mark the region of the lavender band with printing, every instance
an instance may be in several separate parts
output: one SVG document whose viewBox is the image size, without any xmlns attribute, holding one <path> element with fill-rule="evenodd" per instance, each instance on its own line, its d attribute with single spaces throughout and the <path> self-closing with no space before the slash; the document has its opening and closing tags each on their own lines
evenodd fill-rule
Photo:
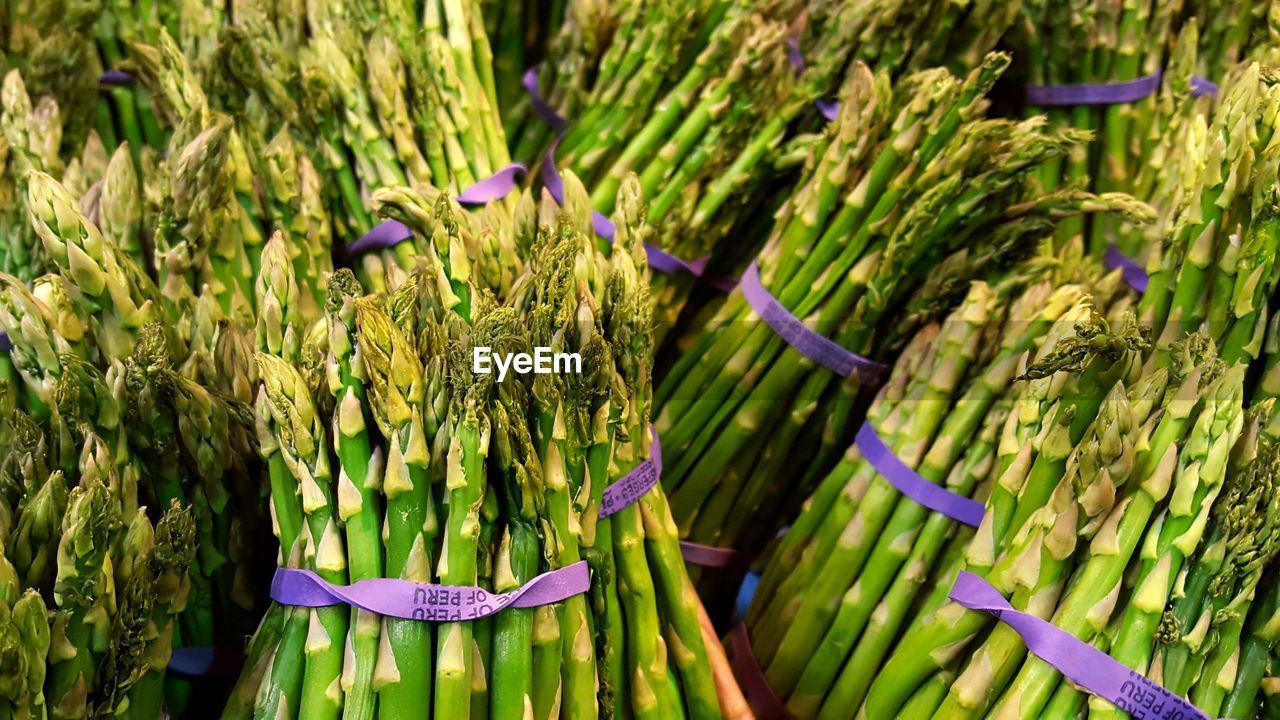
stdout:
<svg viewBox="0 0 1280 720">
<path fill-rule="evenodd" d="M 867 461 L 891 484 L 906 496 L 922 506 L 970 526 L 979 527 L 985 512 L 984 504 L 954 493 L 925 479 L 902 461 L 883 441 L 868 420 L 863 423 L 855 437 L 855 443 Z"/>
<path fill-rule="evenodd" d="M 120 70 L 112 69 L 104 72 L 99 78 L 99 84 L 111 86 L 123 86 L 133 84 L 136 80 L 134 76 L 129 73 Z"/>
<path fill-rule="evenodd" d="M 711 257 L 707 256 L 691 261 L 686 261 L 646 243 L 645 248 L 648 261 L 651 268 L 664 274 L 673 275 L 686 273 L 705 280 L 709 284 L 725 292 L 730 292 L 737 283 L 736 279 L 719 276 L 706 275 L 706 267 Z M 564 194 L 563 182 L 554 159 L 560 141 L 563 137 L 563 132 L 547 150 L 540 168 L 540 177 L 544 186 L 555 201 L 563 206 Z M 600 212 L 593 210 L 592 215 L 593 228 L 596 234 L 610 241 L 614 239 L 617 226 Z"/>
<path fill-rule="evenodd" d="M 556 603 L 589 590 L 590 576 L 587 561 L 580 562 L 538 575 L 518 589 L 504 593 L 494 593 L 478 587 L 431 584 L 388 578 L 365 579 L 346 586 L 333 585 L 309 570 L 277 568 L 270 591 L 272 599 L 284 605 L 307 607 L 320 607 L 347 604 L 379 615 L 431 622 L 466 621 L 490 616 L 508 607 L 528 608 Z"/>
<path fill-rule="evenodd" d="M 1141 294 L 1147 290 L 1149 279 L 1147 274 L 1139 263 L 1121 252 L 1115 244 L 1110 244 L 1104 255 L 1104 264 L 1107 268 L 1121 271 L 1124 282 Z"/>
<path fill-rule="evenodd" d="M 716 568 L 722 568 L 741 572 L 749 569 L 755 554 L 739 550 L 705 545 L 683 540 L 680 543 L 683 560 L 688 564 L 701 567 Z"/>
<path fill-rule="evenodd" d="M 792 720 L 792 717 L 781 700 L 772 689 L 751 649 L 749 637 L 744 623 L 740 623 L 729 633 L 732 653 L 731 666 L 744 694 L 756 715 L 756 720 Z"/>
<path fill-rule="evenodd" d="M 623 477 L 607 486 L 603 492 L 599 517 L 607 517 L 635 503 L 650 490 L 658 484 L 661 475 L 662 465 L 661 448 L 656 431 L 653 431 L 650 449 L 650 458 L 640 463 Z"/>
<path fill-rule="evenodd" d="M 997 589 L 976 575 L 961 571 L 950 593 L 950 599 L 971 610 L 988 612 L 1009 626 L 1019 634 L 1030 651 L 1053 667 L 1077 685 L 1138 717 L 1179 717 L 1188 720 L 1208 720 L 1208 716 L 1186 700 L 1165 689 L 1096 648 L 1040 618 L 1013 608 Z"/>
<path fill-rule="evenodd" d="M 522 78 L 522 84 L 530 97 L 532 106 L 536 114 L 554 130 L 559 130 L 567 125 L 567 120 L 562 116 L 541 97 L 536 68 L 528 68 Z"/>
<path fill-rule="evenodd" d="M 0 332 L 0 352 L 6 352 L 13 349 L 13 345 L 7 334 L 3 332 Z"/>
<path fill-rule="evenodd" d="M 527 168 L 519 163 L 511 163 L 492 175 L 466 188 L 455 199 L 462 205 L 482 205 L 494 200 L 503 198 L 515 189 L 519 178 L 527 174 Z M 409 227 L 394 219 L 389 219 L 378 224 L 363 236 L 343 248 L 343 255 L 347 261 L 374 250 L 391 248 L 412 238 L 413 232 Z"/>
<path fill-rule="evenodd" d="M 783 340 L 806 357 L 844 377 L 850 377 L 856 372 L 864 384 L 877 385 L 882 382 L 889 369 L 887 365 L 864 357 L 842 347 L 833 341 L 812 330 L 779 303 L 762 284 L 757 263 L 753 262 L 747 269 L 742 278 L 740 287 L 749 305 Z"/>
</svg>

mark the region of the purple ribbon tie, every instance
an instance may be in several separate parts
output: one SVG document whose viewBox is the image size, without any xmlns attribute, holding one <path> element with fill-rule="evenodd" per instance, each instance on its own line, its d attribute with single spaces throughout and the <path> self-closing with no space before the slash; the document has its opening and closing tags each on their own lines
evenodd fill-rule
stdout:
<svg viewBox="0 0 1280 720">
<path fill-rule="evenodd" d="M 13 345 L 7 334 L 1 331 L 0 332 L 0 352 L 6 352 L 12 350 Z"/>
<path fill-rule="evenodd" d="M 495 593 L 478 587 L 417 583 L 393 578 L 376 578 L 361 580 L 345 586 L 331 584 L 309 570 L 285 568 L 277 568 L 271 587 L 271 599 L 285 605 L 307 607 L 322 607 L 347 604 L 379 615 L 431 622 L 469 621 L 493 615 L 507 607 L 528 608 L 559 602 L 589 590 L 590 576 L 587 561 L 579 562 L 538 575 L 518 589 L 504 593 Z"/>
<path fill-rule="evenodd" d="M 536 68 L 530 68 L 523 74 L 522 83 L 531 98 L 532 106 L 536 114 L 554 130 L 560 130 L 567 125 L 566 119 L 547 103 L 541 96 Z"/>
<path fill-rule="evenodd" d="M 745 298 L 754 311 L 786 342 L 799 352 L 815 362 L 845 377 L 850 377 L 856 372 L 864 384 L 877 385 L 882 382 L 889 369 L 887 365 L 864 357 L 848 350 L 809 328 L 776 300 L 762 284 L 757 263 L 753 262 L 744 273 L 740 286 Z"/>
<path fill-rule="evenodd" d="M 511 163 L 488 177 L 481 180 L 460 192 L 456 197 L 457 202 L 464 205 L 484 205 L 491 201 L 505 197 L 515 189 L 519 179 L 527 175 L 527 168 L 521 163 Z"/>
<path fill-rule="evenodd" d="M 1179 717 L 1189 720 L 1208 720 L 1208 716 L 1189 702 L 1165 689 L 1089 644 L 1036 616 L 1013 608 L 997 589 L 976 575 L 961 571 L 949 593 L 952 600 L 971 610 L 990 613 L 1013 629 L 1021 636 L 1029 650 L 1079 686 L 1137 717 Z"/>
<path fill-rule="evenodd" d="M 795 70 L 797 75 L 802 74 L 807 68 L 800 48 L 798 35 L 791 35 L 786 41 L 789 62 Z M 836 120 L 840 106 L 838 101 L 820 99 L 815 101 L 815 106 L 823 117 L 829 121 Z"/>
<path fill-rule="evenodd" d="M 683 540 L 680 543 L 683 558 L 687 564 L 703 567 L 714 568 L 721 568 L 743 572 L 749 569 L 754 557 L 752 553 L 730 548 L 716 547 Z"/>
<path fill-rule="evenodd" d="M 650 448 L 650 458 L 642 462 L 621 478 L 604 488 L 599 514 L 601 518 L 608 517 L 633 504 L 659 483 L 662 467 L 661 448 L 656 431 L 652 432 L 652 442 Z"/>
<path fill-rule="evenodd" d="M 1148 286 L 1149 279 L 1143 267 L 1136 261 L 1121 252 L 1114 243 L 1108 246 L 1104 256 L 1104 264 L 1107 268 L 1121 271 L 1124 281 L 1135 290 L 1140 293 L 1145 292 Z"/>
<path fill-rule="evenodd" d="M 730 292 L 737 283 L 736 279 L 723 276 L 706 275 L 706 268 L 711 257 L 707 256 L 691 261 L 686 261 L 653 246 L 646 244 L 645 249 L 649 265 L 653 269 L 664 274 L 674 275 L 686 273 L 702 279 L 712 286 L 724 292 Z M 563 182 L 555 162 L 555 154 L 565 134 L 561 133 L 547 150 L 540 168 L 540 177 L 544 186 L 555 201 L 561 206 L 564 202 L 564 189 Z M 593 209 L 592 214 L 592 225 L 596 234 L 612 242 L 616 233 L 616 225 L 601 213 Z"/>
<path fill-rule="evenodd" d="M 955 493 L 925 479 L 902 461 L 883 441 L 869 422 L 864 422 L 855 437 L 855 443 L 867 461 L 891 484 L 903 494 L 922 506 L 970 526 L 977 527 L 981 524 L 985 510 L 983 504 Z"/>
<path fill-rule="evenodd" d="M 1162 75 L 1159 71 L 1130 81 L 1094 84 L 1090 83 L 1051 85 L 1026 85 L 1026 102 L 1031 105 L 1046 106 L 1107 105 L 1134 102 L 1154 93 L 1159 87 Z"/>
<path fill-rule="evenodd" d="M 364 235 L 344 248 L 344 254 L 348 261 L 363 254 L 379 249 L 388 249 L 412 238 L 413 233 L 409 227 L 399 221 L 392 219 L 388 219 L 376 225 Z"/>
<path fill-rule="evenodd" d="M 479 181 L 460 192 L 454 200 L 464 205 L 481 205 L 506 196 L 514 190 L 519 179 L 527 174 L 527 168 L 519 163 L 511 163 L 488 177 Z M 409 227 L 397 220 L 389 219 L 374 226 L 369 232 L 343 248 L 343 255 L 347 262 L 361 255 L 375 250 L 391 248 L 412 238 L 414 234 Z"/>
<path fill-rule="evenodd" d="M 1219 86 L 1209 79 L 1199 76 L 1193 76 L 1191 79 L 1191 93 L 1193 97 L 1199 97 L 1205 95 L 1216 95 L 1219 91 Z"/>
<path fill-rule="evenodd" d="M 134 76 L 129 73 L 119 70 L 111 69 L 105 71 L 99 78 L 99 84 L 110 86 L 123 86 L 133 84 L 135 80 Z"/>
<path fill-rule="evenodd" d="M 759 720 L 792 720 L 792 717 L 781 700 L 770 686 L 765 675 L 751 649 L 749 637 L 744 623 L 740 623 L 729 633 L 732 653 L 731 666 L 744 694 Z"/>
</svg>

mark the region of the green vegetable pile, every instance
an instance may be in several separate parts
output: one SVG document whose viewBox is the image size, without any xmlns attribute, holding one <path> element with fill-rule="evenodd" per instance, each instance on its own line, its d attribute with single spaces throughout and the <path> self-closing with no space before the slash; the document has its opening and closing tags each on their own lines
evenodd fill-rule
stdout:
<svg viewBox="0 0 1280 720">
<path fill-rule="evenodd" d="M 1280 5 L 1280 0 L 387 0 L 4 0 L 0 23 L 0 720 L 115 718 L 626 720 L 1123 717 L 1127 712 L 1060 663 L 1031 652 L 1014 624 L 950 596 L 974 575 L 1014 607 L 1118 662 L 1211 717 L 1280 717 Z M 560 582 L 585 568 L 585 586 L 481 616 L 400 617 L 353 598 L 366 588 L 499 596 Z M 923 486 L 974 512 L 966 523 L 921 500 Z M 547 373 L 508 359 L 542 352 L 569 360 Z M 744 572 L 755 592 L 733 608 Z"/>
</svg>

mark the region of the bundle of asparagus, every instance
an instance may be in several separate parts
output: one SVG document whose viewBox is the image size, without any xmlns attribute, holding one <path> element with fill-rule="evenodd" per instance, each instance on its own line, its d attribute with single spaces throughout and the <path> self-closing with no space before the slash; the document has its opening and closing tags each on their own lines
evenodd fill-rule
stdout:
<svg viewBox="0 0 1280 720">
<path fill-rule="evenodd" d="M 77 571 L 85 579 L 66 595 L 86 612 L 105 601 L 107 610 L 91 612 L 93 623 L 51 657 L 60 664 L 68 652 L 83 652 L 72 673 L 59 682 L 60 717 L 83 717 L 95 707 L 119 708 L 130 693 L 140 692 L 138 716 L 159 717 L 165 704 L 161 693 L 170 647 L 212 645 L 245 629 L 256 601 L 250 553 L 259 513 L 246 411 L 235 400 L 224 397 L 182 368 L 201 350 L 190 329 L 219 324 L 208 304 L 184 308 L 180 302 L 167 301 L 129 254 L 84 214 L 68 189 L 49 176 L 33 170 L 26 181 L 31 226 L 55 272 L 37 277 L 30 290 L 15 277 L 1 274 L 0 328 L 10 341 L 11 380 L 22 387 L 11 396 L 15 412 L 31 418 L 32 432 L 48 438 L 35 458 L 8 504 L 18 510 L 16 566 L 25 585 L 54 593 L 45 597 L 61 606 L 56 583 L 42 579 L 55 568 L 51 553 L 72 528 L 63 528 L 69 485 L 73 496 L 96 481 L 110 491 L 109 503 L 85 489 L 104 525 L 91 540 L 78 540 L 72 555 L 99 552 Z M 135 233 L 127 219 L 137 198 L 113 169 L 131 161 L 122 147 L 108 166 L 109 191 L 95 199 L 113 234 Z M 149 519 L 139 507 L 172 509 L 189 529 L 180 531 L 153 511 Z M 181 713 L 189 689 L 175 684 L 167 702 L 170 712 Z M 128 646 L 107 646 L 108 631 Z M 156 550 L 151 549 L 152 522 L 156 522 Z"/>
<path fill-rule="evenodd" d="M 878 474 L 884 465 L 865 454 L 861 440 L 820 484 L 772 556 L 747 619 L 752 648 L 772 686 L 796 717 L 837 717 L 842 709 L 859 704 L 868 680 L 903 622 L 915 592 L 955 531 L 955 521 L 943 514 L 933 515 Z M 1007 392 L 1015 374 L 1032 362 L 1026 356 L 1048 355 L 1073 327 L 1094 312 L 1086 302 L 1086 286 L 1045 280 L 1024 289 L 1014 281 L 994 290 L 980 283 L 973 286 L 966 301 L 938 326 L 928 325 L 912 340 L 869 412 L 867 424 L 896 456 L 928 481 L 980 500 L 991 491 L 983 479 L 994 461 L 995 443 L 1017 397 Z M 878 605 L 890 608 L 889 614 L 871 613 Z M 912 547 L 893 540 L 916 537 Z M 847 534 L 847 527 L 861 528 L 857 538 Z M 841 657 L 851 657 L 843 673 Z M 1112 276 L 1108 283 L 1113 291 L 1118 279 Z M 967 541 L 972 532 L 959 533 Z"/>
<path fill-rule="evenodd" d="M 347 715 L 543 718 L 662 714 L 676 708 L 697 719 L 721 716 L 697 609 L 665 498 L 653 476 L 620 502 L 612 483 L 633 487 L 635 471 L 656 475 L 648 419 L 652 357 L 650 302 L 644 276 L 643 241 L 647 234 L 635 179 L 623 186 L 612 253 L 603 254 L 588 231 L 589 209 L 575 216 L 545 201 L 538 213 L 559 218 L 555 225 L 521 224 L 528 261 L 505 302 L 483 283 L 457 233 L 456 208 L 442 195 L 433 201 L 406 187 L 377 193 L 383 213 L 402 218 L 426 239 L 426 252 L 390 294 L 365 294 L 352 273 L 340 270 L 330 281 L 325 334 L 303 333 L 289 304 L 295 282 L 279 236 L 270 242 L 262 260 L 271 284 L 267 341 L 259 346 L 258 436 L 271 476 L 271 499 L 282 568 L 306 569 L 333 586 L 360 587 L 359 582 L 383 577 L 505 594 L 528 586 L 537 576 L 588 564 L 591 582 L 555 604 L 509 606 L 490 616 L 442 614 L 443 622 L 382 615 L 357 607 L 273 605 L 249 646 L 248 663 L 223 717 L 302 717 Z M 579 357 L 580 372 L 497 377 L 475 363 L 479 353 L 526 352 L 534 346 Z M 328 356 L 324 369 L 297 360 L 308 353 Z M 333 396 L 327 408 L 312 397 L 319 388 Z M 288 599 L 278 575 L 273 596 Z M 323 372 L 328 386 L 305 374 Z"/>
<path fill-rule="evenodd" d="M 808 164 L 804 185 L 781 211 L 769 245 L 757 261 L 763 288 L 791 315 L 805 319 L 848 351 L 871 357 L 891 357 L 915 328 L 945 307 L 974 275 L 996 272 L 1027 251 L 1058 216 L 1081 211 L 1119 209 L 1141 218 L 1149 209 L 1125 196 L 1092 196 L 1074 192 L 1039 194 L 1029 186 L 1029 175 L 1045 162 L 1061 157 L 1081 140 L 1076 133 L 1050 134 L 1040 121 L 981 120 L 984 94 L 1008 63 L 1006 56 L 994 55 L 964 81 L 940 69 L 912 75 L 895 84 L 861 66 L 847 84 L 828 148 Z M 658 427 L 670 457 L 665 480 L 683 537 L 701 543 L 758 551 L 786 518 L 768 510 L 785 506 L 786 496 L 803 497 L 853 438 L 856 395 L 867 379 L 854 373 L 843 379 L 787 346 L 743 296 L 735 294 L 688 348 L 660 386 Z M 897 316 L 893 331 L 880 328 L 881 320 Z M 806 470 L 798 482 L 794 477 L 797 466 Z"/>
<path fill-rule="evenodd" d="M 1 421 L 5 455 L 0 462 L 0 502 L 5 520 L 0 525 L 0 576 L 3 580 L 0 623 L 3 628 L 0 706 L 12 718 L 80 718 L 124 715 L 159 719 L 162 715 L 162 684 L 175 630 L 175 616 L 184 609 L 191 588 L 187 570 L 194 564 L 196 533 L 192 513 L 174 501 L 153 521 L 139 503 L 121 452 L 128 447 L 111 448 L 90 417 L 73 432 L 82 452 L 69 447 L 69 469 L 54 467 L 56 439 L 19 407 L 6 406 Z M 119 408 L 101 408 L 108 415 Z"/>
<path fill-rule="evenodd" d="M 544 70 L 538 86 L 548 89 L 549 103 L 572 122 L 550 147 L 560 166 L 570 167 L 593 189 L 592 200 L 601 212 L 609 212 L 619 182 L 629 172 L 639 173 L 657 235 L 655 246 L 685 262 L 666 268 L 674 276 L 655 279 L 660 334 L 674 326 L 693 289 L 696 274 L 712 278 L 739 273 L 766 238 L 760 219 L 790 193 L 794 174 L 784 172 L 819 138 L 801 137 L 795 145 L 781 146 L 794 123 L 836 92 L 857 58 L 891 74 L 928 67 L 944 56 L 964 72 L 976 66 L 1012 20 L 1011 4 L 938 3 L 922 7 L 869 3 L 731 2 L 692 4 L 639 3 L 617 10 L 616 29 L 603 40 L 579 30 L 587 21 L 608 29 L 615 24 L 590 16 L 595 7 L 584 3 L 579 18 L 571 11 L 564 32 L 578 42 L 558 50 L 557 64 Z M 962 35 L 969 45 L 947 52 L 912 30 L 912 24 L 928 22 L 976 30 Z M 520 145 L 516 156 L 532 156 L 551 140 L 546 130 Z M 881 22 L 903 31 L 892 49 L 878 44 Z M 661 37 L 669 49 L 654 59 L 648 37 Z M 712 272 L 705 272 L 714 250 L 720 256 Z M 805 16 L 811 21 L 798 33 L 795 25 Z M 808 48 L 809 62 L 800 54 L 800 47 Z"/>
</svg>

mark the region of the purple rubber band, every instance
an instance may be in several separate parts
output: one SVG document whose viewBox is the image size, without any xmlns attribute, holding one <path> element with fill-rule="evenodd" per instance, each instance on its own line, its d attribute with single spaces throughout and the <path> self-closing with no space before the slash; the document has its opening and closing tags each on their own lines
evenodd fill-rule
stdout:
<svg viewBox="0 0 1280 720">
<path fill-rule="evenodd" d="M 1199 76 L 1192 76 L 1191 81 L 1191 96 L 1198 97 L 1205 95 L 1216 95 L 1219 91 L 1219 86 L 1209 79 Z"/>
<path fill-rule="evenodd" d="M 510 194 L 515 189 L 518 179 L 527 173 L 527 168 L 519 163 L 511 163 L 488 177 L 466 188 L 454 199 L 462 205 L 482 205 Z M 398 220 L 388 219 L 376 225 L 362 237 L 347 245 L 343 250 L 343 257 L 348 262 L 361 255 L 379 249 L 387 249 L 413 238 L 413 231 Z"/>
<path fill-rule="evenodd" d="M 731 666 L 744 694 L 756 715 L 756 720 L 793 720 L 783 703 L 770 686 L 750 647 L 750 642 L 745 625 L 740 623 L 730 632 L 730 638 L 732 653 Z"/>
<path fill-rule="evenodd" d="M 799 75 L 807 69 L 804 59 L 799 47 L 799 39 L 797 35 L 791 35 L 786 41 L 789 62 Z M 840 105 L 838 101 L 820 99 L 815 101 L 815 106 L 823 117 L 829 121 L 834 121 L 838 115 Z"/>
<path fill-rule="evenodd" d="M 799 47 L 799 39 L 798 35 L 792 35 L 787 38 L 786 43 L 788 54 L 788 60 L 798 75 L 802 73 L 806 70 L 806 65 L 801 51 Z"/>
<path fill-rule="evenodd" d="M 173 648 L 167 671 L 189 677 L 222 677 L 237 676 L 242 668 L 244 658 L 242 649 L 238 647 L 209 646 L 185 647 Z"/>
<path fill-rule="evenodd" d="M 783 340 L 806 357 L 844 377 L 849 377 L 856 373 L 866 385 L 877 385 L 882 382 L 889 369 L 887 365 L 864 357 L 848 350 L 809 328 L 776 300 L 762 284 L 757 263 L 753 262 L 744 273 L 740 286 L 749 305 Z"/>
<path fill-rule="evenodd" d="M 661 448 L 656 431 L 653 431 L 650 449 L 650 458 L 642 462 L 621 478 L 607 486 L 603 492 L 599 517 L 604 518 L 616 513 L 636 502 L 658 484 L 661 475 L 662 465 Z"/>
<path fill-rule="evenodd" d="M 689 541 L 681 540 L 680 545 L 683 558 L 687 564 L 703 567 L 714 568 L 722 568 L 743 571 L 748 570 L 754 558 L 753 553 L 734 549 L 704 545 Z"/>
<path fill-rule="evenodd" d="M 535 113 L 554 130 L 560 130 L 567 125 L 566 119 L 562 116 L 541 97 L 537 72 L 537 68 L 530 68 L 523 74 L 522 83 L 529 95 Z"/>
<path fill-rule="evenodd" d="M 376 225 L 364 235 L 344 248 L 344 255 L 348 262 L 354 258 L 374 250 L 391 248 L 411 238 L 413 234 L 410 228 L 399 221 L 392 219 L 388 219 Z"/>
<path fill-rule="evenodd" d="M 1038 617 L 1015 609 L 994 587 L 976 575 L 961 571 L 949 595 L 952 600 L 971 610 L 988 612 L 1011 627 L 1020 635 L 1031 652 L 1052 666 L 1077 685 L 1137 717 L 1178 718 L 1208 720 L 1208 716 L 1186 700 L 1170 692 L 1094 647 Z"/>
<path fill-rule="evenodd" d="M 731 277 L 707 275 L 705 270 L 711 256 L 705 256 L 692 261 L 685 261 L 656 247 L 646 244 L 645 249 L 650 268 L 662 273 L 672 275 L 686 273 L 705 280 L 708 284 L 724 292 L 730 292 L 737 284 L 737 280 Z M 555 155 L 561 140 L 564 136 L 562 132 L 547 150 L 540 168 L 540 177 L 544 186 L 555 201 L 561 206 L 564 202 L 564 189 L 563 182 L 555 162 Z M 616 233 L 616 225 L 601 213 L 592 210 L 592 226 L 596 234 L 612 242 Z"/>
<path fill-rule="evenodd" d="M 1122 253 L 1115 244 L 1110 244 L 1104 255 L 1104 264 L 1107 268 L 1121 271 L 1124 281 L 1135 290 L 1140 293 L 1145 292 L 1148 286 L 1149 278 L 1143 267 L 1136 261 Z"/>
<path fill-rule="evenodd" d="M 1133 80 L 1122 82 L 1090 84 L 1030 85 L 1026 86 L 1026 102 L 1032 105 L 1045 106 L 1100 105 L 1120 104 L 1137 101 L 1155 92 L 1159 87 L 1162 74 L 1159 71 Z"/>
<path fill-rule="evenodd" d="M 13 349 L 13 345 L 7 334 L 1 331 L 0 332 L 0 352 L 6 352 Z"/>
<path fill-rule="evenodd" d="M 589 590 L 590 574 L 585 560 L 538 575 L 520 588 L 506 593 L 494 593 L 478 587 L 420 583 L 388 578 L 365 579 L 346 586 L 333 585 L 309 570 L 278 568 L 272 581 L 271 598 L 281 604 L 305 607 L 319 607 L 347 604 L 379 615 L 432 622 L 464 621 L 490 616 L 507 607 L 527 608 L 556 603 Z"/>
<path fill-rule="evenodd" d="M 115 69 L 110 69 L 100 75 L 98 84 L 112 86 L 121 86 L 133 84 L 135 80 L 134 76 L 129 73 Z"/>
<path fill-rule="evenodd" d="M 867 461 L 891 484 L 903 494 L 922 506 L 970 526 L 979 527 L 985 512 L 984 504 L 950 491 L 925 479 L 904 463 L 883 441 L 869 422 L 864 422 L 855 437 L 855 443 Z"/>
<path fill-rule="evenodd" d="M 515 189 L 519 179 L 527 175 L 527 168 L 521 163 L 511 163 L 488 177 L 481 180 L 460 192 L 455 199 L 461 204 L 468 205 L 484 205 L 491 201 L 505 197 Z"/>
</svg>

